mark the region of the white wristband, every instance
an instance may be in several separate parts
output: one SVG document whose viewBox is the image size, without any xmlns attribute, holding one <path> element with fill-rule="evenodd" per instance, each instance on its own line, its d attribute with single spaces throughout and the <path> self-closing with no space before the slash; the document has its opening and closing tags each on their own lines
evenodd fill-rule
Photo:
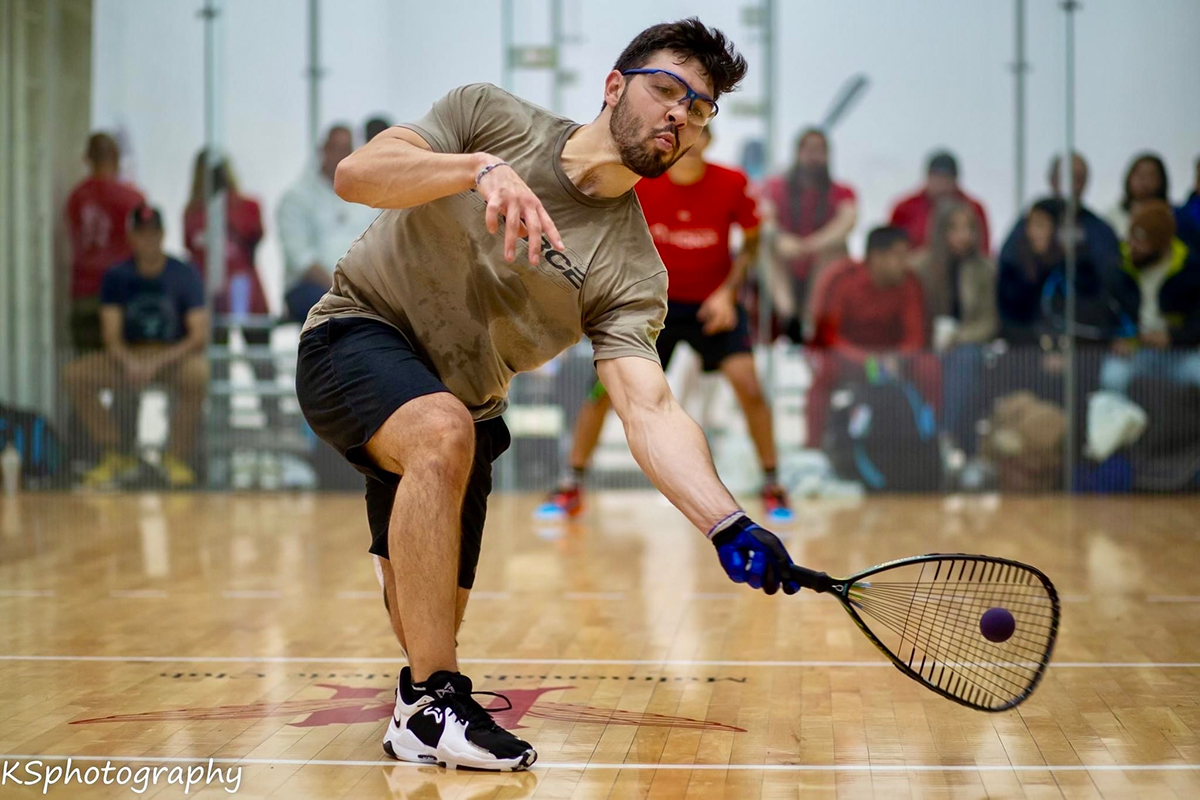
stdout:
<svg viewBox="0 0 1200 800">
<path fill-rule="evenodd" d="M 710 529 L 706 535 L 710 540 L 716 535 L 725 530 L 747 516 L 743 510 L 739 509 L 720 520 Z"/>
</svg>

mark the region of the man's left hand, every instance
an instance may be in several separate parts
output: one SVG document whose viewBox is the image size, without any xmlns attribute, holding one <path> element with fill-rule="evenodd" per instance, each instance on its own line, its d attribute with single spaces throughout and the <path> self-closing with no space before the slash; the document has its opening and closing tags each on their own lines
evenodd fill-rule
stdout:
<svg viewBox="0 0 1200 800">
<path fill-rule="evenodd" d="M 734 329 L 738 320 L 736 303 L 733 289 L 723 286 L 714 291 L 701 305 L 697 317 L 703 325 L 703 333 L 710 336 L 715 334 Z"/>
<path fill-rule="evenodd" d="M 760 527 L 742 513 L 731 525 L 711 536 L 711 540 L 716 548 L 720 562 L 730 579 L 738 583 L 746 583 L 754 589 L 761 589 L 768 595 L 775 594 L 781 587 L 786 594 L 795 594 L 801 587 L 792 574 L 793 563 L 781 541 L 772 533 Z"/>
</svg>

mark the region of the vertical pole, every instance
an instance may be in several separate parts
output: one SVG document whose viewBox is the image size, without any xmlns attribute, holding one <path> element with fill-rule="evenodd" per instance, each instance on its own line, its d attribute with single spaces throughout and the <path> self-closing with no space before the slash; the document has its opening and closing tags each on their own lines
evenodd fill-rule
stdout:
<svg viewBox="0 0 1200 800">
<path fill-rule="evenodd" d="M 551 111 L 562 114 L 563 67 L 561 62 L 563 53 L 562 42 L 563 37 L 562 0 L 551 0 L 551 34 L 554 62 L 552 76 L 552 88 Z"/>
<path fill-rule="evenodd" d="M 320 133 L 320 82 L 323 72 L 320 62 L 320 0 L 308 0 L 308 67 L 306 73 L 308 81 L 308 120 L 309 150 L 310 154 L 316 151 Z"/>
<path fill-rule="evenodd" d="M 221 52 L 222 0 L 206 0 L 203 13 L 205 38 L 204 58 L 205 66 L 205 137 L 206 167 L 204 171 L 204 193 L 206 208 L 205 246 L 206 250 L 206 296 L 210 305 L 224 283 L 225 262 L 226 210 L 224 188 L 215 185 L 215 172 L 222 159 L 223 141 Z"/>
<path fill-rule="evenodd" d="M 14 151 L 14 134 L 10 109 L 15 104 L 12 62 L 14 52 L 13 29 L 15 25 L 14 0 L 0 0 L 0 400 L 13 400 L 11 368 L 13 347 L 11 338 L 12 312 L 12 284 L 15 262 L 13 250 L 13 217 L 18 204 L 12 189 L 12 170 Z"/>
<path fill-rule="evenodd" d="M 1026 7 L 1025 0 L 1014 0 L 1014 91 L 1014 208 L 1016 214 L 1020 214 L 1025 202 L 1026 156 L 1025 118 L 1026 112 L 1026 75 L 1029 65 L 1026 59 L 1026 40 L 1025 31 Z"/>
<path fill-rule="evenodd" d="M 764 174 L 773 173 L 775 160 L 775 107 L 774 98 L 777 90 L 775 0 L 762 0 L 762 31 L 764 74 L 762 108 L 764 127 Z M 775 362 L 772 341 L 772 313 L 770 240 L 765 238 L 761 241 L 758 268 L 758 323 L 760 344 L 765 348 L 765 361 L 763 367 L 763 388 L 769 399 L 774 395 Z"/>
<path fill-rule="evenodd" d="M 54 189 L 56 151 L 55 146 L 61 81 L 58 70 L 59 54 L 63 33 L 61 0 L 47 0 L 44 7 L 44 42 L 42 54 L 42 117 L 40 127 L 42 134 L 41 156 L 38 160 L 38 192 L 37 203 L 40 211 L 38 224 L 39 256 L 36 271 L 31 277 L 33 297 L 31 305 L 35 307 L 37 334 L 33 352 L 37 371 L 36 407 L 52 416 L 55 410 L 56 350 L 55 346 L 56 272 Z"/>
<path fill-rule="evenodd" d="M 501 62 L 502 70 L 501 84 L 503 89 L 510 92 L 514 90 L 513 70 L 514 0 L 501 0 Z M 513 492 L 516 487 L 516 470 L 512 462 L 512 456 L 510 452 L 496 461 L 495 468 L 495 481 L 498 492 Z"/>
<path fill-rule="evenodd" d="M 1077 385 L 1075 357 L 1076 278 L 1077 266 L 1076 239 L 1077 199 L 1072 189 L 1072 157 L 1075 147 L 1075 13 L 1079 6 L 1078 0 L 1062 0 L 1061 5 L 1065 13 L 1066 96 L 1065 101 L 1065 147 L 1063 156 L 1060 160 L 1060 179 L 1066 198 L 1065 230 L 1068 234 L 1064 237 L 1066 282 L 1065 313 L 1065 341 L 1064 354 L 1066 363 L 1064 393 L 1067 419 L 1064 460 L 1064 487 L 1068 493 L 1073 491 L 1074 485 L 1073 477 L 1076 446 L 1075 426 Z"/>
<path fill-rule="evenodd" d="M 25 403 L 28 386 L 23 380 L 22 362 L 26 357 L 27 318 L 24 310 L 23 289 L 33 256 L 30 245 L 32 240 L 33 211 L 30 207 L 31 144 L 35 138 L 31 120 L 30 61 L 29 0 L 16 0 L 12 20 L 13 41 L 12 46 L 12 129 L 12 247 L 11 278 L 6 299 L 10 303 L 5 322 L 9 327 L 9 349 L 0 356 L 9 362 L 10 397 L 17 406 Z"/>
<path fill-rule="evenodd" d="M 513 0 L 502 0 L 501 8 L 502 88 L 509 92 L 513 91 L 513 68 L 512 59 L 513 37 Z"/>
<path fill-rule="evenodd" d="M 777 91 L 778 74 L 776 59 L 777 53 L 776 10 L 776 0 L 764 0 L 763 23 L 765 27 L 764 34 L 764 64 L 765 68 L 764 85 L 764 97 L 765 143 L 766 151 L 765 168 L 768 173 L 774 170 L 776 154 L 776 110 L 774 101 Z"/>
</svg>

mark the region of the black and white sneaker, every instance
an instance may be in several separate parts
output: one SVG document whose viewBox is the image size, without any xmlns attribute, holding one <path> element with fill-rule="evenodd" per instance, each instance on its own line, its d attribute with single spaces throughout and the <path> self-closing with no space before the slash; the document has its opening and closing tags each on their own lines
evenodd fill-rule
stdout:
<svg viewBox="0 0 1200 800">
<path fill-rule="evenodd" d="M 487 711 L 472 698 L 471 694 L 486 694 L 503 697 L 489 692 L 472 692 L 472 681 L 462 674 L 445 671 L 436 672 L 421 686 L 412 685 L 410 667 L 405 667 L 399 676 L 394 713 L 383 742 L 384 751 L 393 758 L 403 761 L 450 767 L 498 771 L 514 771 L 526 769 L 536 761 L 537 755 L 531 745 L 498 726 Z"/>
</svg>

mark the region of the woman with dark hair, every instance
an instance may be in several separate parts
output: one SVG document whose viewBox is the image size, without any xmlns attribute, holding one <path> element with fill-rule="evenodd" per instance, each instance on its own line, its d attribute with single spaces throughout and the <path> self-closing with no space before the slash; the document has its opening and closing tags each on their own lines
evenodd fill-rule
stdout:
<svg viewBox="0 0 1200 800">
<path fill-rule="evenodd" d="M 943 359 L 943 421 L 946 435 L 969 455 L 974 455 L 974 424 L 984 413 L 979 383 L 984 358 L 981 345 L 993 340 L 997 330 L 995 265 L 981 252 L 979 217 L 968 203 L 951 199 L 940 203 L 936 208 L 928 254 L 916 265 L 925 291 L 929 338 Z"/>
<path fill-rule="evenodd" d="M 1073 359 L 1065 361 L 1062 346 L 1067 330 L 1066 312 L 1067 278 L 1064 226 L 1065 202 L 1059 197 L 1037 201 L 1009 237 L 998 261 L 997 298 L 1002 336 L 1010 346 L 986 377 L 984 394 L 991 399 L 1026 389 L 1043 399 L 1061 405 L 1065 403 L 1065 372 L 1071 368 L 1076 385 L 1074 414 L 1077 442 L 1082 446 L 1087 397 L 1098 388 L 1100 362 L 1121 327 L 1120 308 L 1112 294 L 1112 284 L 1088 247 L 1077 249 L 1074 284 L 1075 303 Z"/>
<path fill-rule="evenodd" d="M 1169 182 L 1166 168 L 1163 159 L 1154 152 L 1144 152 L 1135 157 L 1128 169 L 1125 177 L 1123 195 L 1119 204 L 1109 212 L 1108 219 L 1120 239 L 1124 241 L 1128 235 L 1130 218 L 1135 203 L 1145 200 L 1157 199 L 1169 202 Z"/>
<path fill-rule="evenodd" d="M 264 234 L 259 202 L 240 194 L 234 172 L 224 156 L 214 169 L 214 186 L 226 190 L 226 216 L 225 281 L 214 299 L 214 309 L 219 314 L 267 314 L 268 308 L 262 286 L 254 264 L 255 252 Z M 184 216 L 185 243 L 194 265 L 202 276 L 206 276 L 206 233 L 207 211 L 204 193 L 204 177 L 207 155 L 206 150 L 201 150 L 194 161 L 193 178 L 190 197 Z"/>
<path fill-rule="evenodd" d="M 807 128 L 797 138 L 795 163 L 785 174 L 770 179 L 765 187 L 777 230 L 773 255 L 772 293 L 776 311 L 793 341 L 801 341 L 810 286 L 816 274 L 823 266 L 847 255 L 846 242 L 857 221 L 857 203 L 853 189 L 832 179 L 829 166 L 829 144 L 825 132 L 815 128 Z"/>
<path fill-rule="evenodd" d="M 1001 254 L 997 286 L 997 296 L 1003 337 L 1014 345 L 1040 345 L 1044 348 L 1056 347 L 1058 337 L 1065 334 L 1066 256 L 1062 241 L 1065 205 L 1060 198 L 1048 198 L 1036 202 L 1026 216 L 1023 235 L 1011 238 Z M 1111 287 L 1087 249 L 1079 249 L 1076 254 L 1075 286 L 1076 302 L 1074 333 L 1081 342 L 1106 343 L 1113 339 L 1119 323 L 1119 310 L 1110 295 Z"/>
<path fill-rule="evenodd" d="M 960 201 L 951 200 L 938 205 L 935 217 L 929 253 L 917 266 L 925 289 L 928 314 L 931 325 L 931 340 L 940 351 L 961 344 L 980 344 L 992 340 L 997 330 L 994 264 L 981 249 L 978 217 L 970 206 Z"/>
</svg>

